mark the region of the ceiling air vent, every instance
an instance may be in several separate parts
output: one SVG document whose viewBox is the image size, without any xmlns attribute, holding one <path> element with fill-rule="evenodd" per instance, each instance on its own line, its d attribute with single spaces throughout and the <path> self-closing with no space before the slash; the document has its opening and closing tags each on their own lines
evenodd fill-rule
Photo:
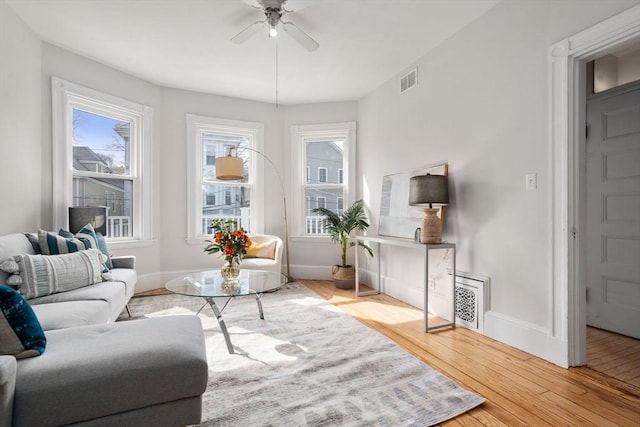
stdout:
<svg viewBox="0 0 640 427">
<path fill-rule="evenodd" d="M 404 92 L 414 86 L 417 85 L 417 67 L 416 67 L 407 74 L 400 78 L 400 93 Z"/>
</svg>

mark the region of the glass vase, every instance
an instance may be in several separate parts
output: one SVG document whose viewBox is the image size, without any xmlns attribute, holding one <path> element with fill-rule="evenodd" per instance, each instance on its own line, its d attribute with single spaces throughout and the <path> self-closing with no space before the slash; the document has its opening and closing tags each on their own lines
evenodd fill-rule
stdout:
<svg viewBox="0 0 640 427">
<path fill-rule="evenodd" d="M 231 261 L 233 262 L 227 262 L 221 269 L 221 275 L 224 281 L 231 282 L 237 281 L 240 273 L 240 267 L 237 262 Z"/>
</svg>

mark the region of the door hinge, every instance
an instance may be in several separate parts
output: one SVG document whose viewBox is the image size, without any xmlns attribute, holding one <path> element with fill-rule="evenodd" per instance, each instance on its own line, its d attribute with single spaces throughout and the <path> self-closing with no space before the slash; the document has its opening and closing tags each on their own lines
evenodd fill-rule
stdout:
<svg viewBox="0 0 640 427">
<path fill-rule="evenodd" d="M 587 288 L 585 288 L 585 296 L 586 301 L 589 301 L 589 289 Z"/>
<path fill-rule="evenodd" d="M 589 127 L 587 124 L 585 127 L 585 139 L 588 139 L 589 137 Z"/>
</svg>

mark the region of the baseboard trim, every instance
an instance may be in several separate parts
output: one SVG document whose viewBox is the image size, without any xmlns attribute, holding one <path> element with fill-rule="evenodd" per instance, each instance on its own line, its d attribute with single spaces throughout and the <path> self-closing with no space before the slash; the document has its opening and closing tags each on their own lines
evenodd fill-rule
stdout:
<svg viewBox="0 0 640 427">
<path fill-rule="evenodd" d="M 485 314 L 485 335 L 511 346 L 526 352 L 560 366 L 567 368 L 566 360 L 567 360 L 566 354 L 567 342 L 563 341 L 551 336 L 548 329 L 493 311 L 490 311 Z"/>
</svg>

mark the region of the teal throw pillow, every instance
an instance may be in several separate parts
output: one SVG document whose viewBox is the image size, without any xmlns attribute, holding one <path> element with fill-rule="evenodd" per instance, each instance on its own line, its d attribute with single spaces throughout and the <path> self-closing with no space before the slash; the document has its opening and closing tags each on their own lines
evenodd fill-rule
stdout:
<svg viewBox="0 0 640 427">
<path fill-rule="evenodd" d="M 75 235 L 68 231 L 61 228 L 58 233 L 58 237 L 66 239 L 68 241 L 78 240 L 83 243 L 86 249 L 94 248 L 95 249 L 99 249 L 105 257 L 105 261 L 103 261 L 104 267 L 103 273 L 113 269 L 113 266 L 106 242 L 104 236 L 100 233 L 95 231 L 91 224 L 87 224 L 81 229 Z"/>
<path fill-rule="evenodd" d="M 19 359 L 29 357 L 37 356 L 43 353 L 46 347 L 46 337 L 42 328 L 33 310 L 27 301 L 15 290 L 5 285 L 0 285 L 0 354 L 7 355 L 12 355 Z"/>
</svg>

